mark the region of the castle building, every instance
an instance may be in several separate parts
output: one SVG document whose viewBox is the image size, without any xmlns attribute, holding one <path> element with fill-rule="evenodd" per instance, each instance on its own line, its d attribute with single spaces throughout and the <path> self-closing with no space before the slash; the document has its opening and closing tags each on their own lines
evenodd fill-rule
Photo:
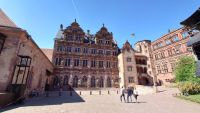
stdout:
<svg viewBox="0 0 200 113">
<path fill-rule="evenodd" d="M 65 28 L 61 24 L 60 29 L 57 34 L 55 40 L 53 54 L 53 63 L 55 67 L 54 70 L 54 75 L 56 76 L 54 80 L 54 87 L 63 87 L 64 90 L 71 86 L 74 88 L 99 88 L 114 87 L 118 87 L 119 83 L 118 82 L 119 76 L 117 65 L 118 65 L 118 61 L 117 57 L 118 53 L 118 47 L 116 42 L 114 41 L 112 32 L 109 32 L 104 25 L 95 35 L 89 33 L 89 30 L 86 34 L 76 21 L 69 26 Z"/>
<path fill-rule="evenodd" d="M 26 30 L 20 28 L 13 23 L 11 19 L 8 18 L 0 8 L 0 101 L 0 107 L 6 105 L 11 102 L 14 102 L 20 98 L 28 96 L 29 93 L 35 89 L 40 94 L 44 92 L 44 88 L 47 84 L 50 85 L 54 82 L 52 82 L 53 76 L 52 77 L 53 70 L 53 65 L 47 57 L 38 46 L 31 37 Z"/>
<path fill-rule="evenodd" d="M 135 50 L 132 47 L 128 41 L 126 41 L 126 42 L 123 46 L 121 50 L 121 52 L 118 56 L 119 68 L 120 86 L 121 87 L 123 86 L 127 88 L 127 87 L 137 85 L 153 85 L 153 77 L 150 76 L 147 71 L 148 70 L 147 65 L 147 56 L 146 56 Z"/>
<path fill-rule="evenodd" d="M 159 38 L 151 43 L 152 53 L 155 69 L 155 73 L 157 77 L 158 82 L 161 84 L 167 84 L 173 82 L 175 77 L 174 68 L 175 70 L 176 63 L 180 57 L 184 56 L 194 56 L 192 48 L 187 46 L 187 44 L 189 40 L 188 30 L 184 27 L 173 31 L 172 31 L 165 35 Z"/>
</svg>

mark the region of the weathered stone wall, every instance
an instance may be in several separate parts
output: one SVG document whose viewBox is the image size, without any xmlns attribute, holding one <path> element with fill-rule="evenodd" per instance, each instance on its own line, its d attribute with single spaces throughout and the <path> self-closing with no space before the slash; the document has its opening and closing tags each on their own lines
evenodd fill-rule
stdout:
<svg viewBox="0 0 200 113">
<path fill-rule="evenodd" d="M 6 90 L 8 83 L 9 85 L 10 80 L 12 77 L 12 73 L 14 69 L 14 66 L 16 61 L 17 55 L 16 56 L 18 46 L 19 38 L 20 35 L 15 32 L 16 31 L 11 32 L 8 30 L 7 30 L 0 28 L 0 33 L 6 36 L 5 42 L 3 48 L 2 52 L 1 50 L 0 59 L 0 92 L 4 92 Z"/>
</svg>

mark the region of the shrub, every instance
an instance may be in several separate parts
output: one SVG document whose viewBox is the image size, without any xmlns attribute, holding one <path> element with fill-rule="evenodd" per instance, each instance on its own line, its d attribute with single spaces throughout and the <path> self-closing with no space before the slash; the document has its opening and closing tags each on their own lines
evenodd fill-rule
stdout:
<svg viewBox="0 0 200 113">
<path fill-rule="evenodd" d="M 178 85 L 179 90 L 184 94 L 190 94 L 191 95 L 196 94 L 200 94 L 200 82 L 188 81 L 184 82 L 180 82 Z"/>
</svg>

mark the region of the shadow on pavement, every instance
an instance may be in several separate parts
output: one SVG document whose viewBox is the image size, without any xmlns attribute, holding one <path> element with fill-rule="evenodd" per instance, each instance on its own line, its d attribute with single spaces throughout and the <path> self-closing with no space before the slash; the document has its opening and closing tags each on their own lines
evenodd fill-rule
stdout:
<svg viewBox="0 0 200 113">
<path fill-rule="evenodd" d="M 74 91 L 71 92 L 72 96 L 70 95 L 70 91 L 63 91 L 61 94 L 61 96 L 59 96 L 59 92 L 58 91 L 54 91 L 49 93 L 49 97 L 46 97 L 42 95 L 42 96 L 30 98 L 24 101 L 23 103 L 19 104 L 20 103 L 12 105 L 0 110 L 0 112 L 1 112 L 17 108 L 18 107 L 35 106 L 40 106 L 53 105 L 57 105 L 67 103 L 65 104 L 70 103 L 86 102 Z"/>
</svg>

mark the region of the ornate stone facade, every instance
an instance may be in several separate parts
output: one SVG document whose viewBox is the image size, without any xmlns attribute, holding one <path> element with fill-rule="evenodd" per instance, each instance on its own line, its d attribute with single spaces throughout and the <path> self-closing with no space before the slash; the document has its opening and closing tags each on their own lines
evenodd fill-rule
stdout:
<svg viewBox="0 0 200 113">
<path fill-rule="evenodd" d="M 76 21 L 69 26 L 64 29 L 62 24 L 60 27 L 60 29 L 57 34 L 55 39 L 53 55 L 53 62 L 55 66 L 54 73 L 55 77 L 54 82 L 55 87 L 62 86 L 64 90 L 69 86 L 76 88 L 97 88 L 114 87 L 118 87 L 118 66 L 117 68 L 118 61 L 117 57 L 118 53 L 118 47 L 115 41 L 114 41 L 112 32 L 108 32 L 107 28 L 103 24 L 103 27 L 94 35 L 90 34 L 89 31 L 85 33 Z"/>
</svg>

